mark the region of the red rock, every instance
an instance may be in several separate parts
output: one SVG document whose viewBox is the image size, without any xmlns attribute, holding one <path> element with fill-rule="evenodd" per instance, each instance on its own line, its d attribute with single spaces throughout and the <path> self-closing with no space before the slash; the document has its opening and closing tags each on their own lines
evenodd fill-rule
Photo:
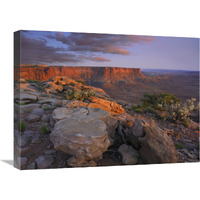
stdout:
<svg viewBox="0 0 200 200">
<path fill-rule="evenodd" d="M 89 107 L 96 108 L 100 108 L 106 111 L 107 111 L 112 115 L 121 114 L 125 112 L 126 111 L 122 108 L 123 107 L 115 102 L 111 102 L 107 100 L 98 98 L 96 97 L 91 97 L 90 99 L 91 103 L 87 106 Z"/>
<path fill-rule="evenodd" d="M 134 81 L 136 76 L 140 76 L 139 77 L 143 76 L 140 68 L 130 68 L 108 67 L 69 67 L 65 66 L 61 67 L 55 66 L 49 67 L 51 66 L 43 66 L 39 65 L 41 66 L 21 66 L 20 71 L 18 66 L 15 67 L 15 80 L 19 78 L 20 77 L 25 78 L 29 80 L 33 80 L 46 81 L 55 76 L 63 76 L 77 80 L 81 80 L 81 79 L 89 81 L 93 80 L 96 81 L 107 81 L 116 82 L 121 80 L 126 81 Z"/>
</svg>

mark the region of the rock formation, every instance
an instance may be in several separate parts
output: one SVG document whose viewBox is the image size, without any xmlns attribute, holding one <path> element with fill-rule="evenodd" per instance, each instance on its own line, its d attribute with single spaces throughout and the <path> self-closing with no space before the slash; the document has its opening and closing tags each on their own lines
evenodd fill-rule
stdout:
<svg viewBox="0 0 200 200">
<path fill-rule="evenodd" d="M 110 144 L 110 133 L 114 132 L 117 125 L 109 124 L 109 118 L 112 118 L 109 113 L 100 109 L 90 108 L 76 108 L 72 109 L 64 108 L 57 108 L 52 115 L 53 118 L 60 121 L 56 122 L 54 129 L 51 134 L 50 137 L 55 149 L 63 151 L 68 154 L 74 156 L 68 162 L 69 165 L 74 166 L 90 166 L 90 162 L 94 159 L 102 156 L 103 152 L 105 152 Z M 115 124 L 117 122 L 115 119 Z"/>
<path fill-rule="evenodd" d="M 178 159 L 177 157 L 177 153 L 174 145 L 172 141 L 168 135 L 158 127 L 154 121 L 152 120 L 149 126 L 144 126 L 145 135 L 144 137 L 140 137 L 140 142 L 141 148 L 139 151 L 139 153 L 144 163 L 150 163 L 154 164 L 155 163 L 176 163 Z"/>
<path fill-rule="evenodd" d="M 188 128 L 173 125 L 174 130 L 165 129 L 157 121 L 155 122 L 148 118 L 144 119 L 141 115 L 135 116 L 126 112 L 126 107 L 119 104 L 111 100 L 109 96 L 101 89 L 88 86 L 83 83 L 61 76 L 57 76 L 45 82 L 37 82 L 29 83 L 26 79 L 21 79 L 16 83 L 14 100 L 15 102 L 15 120 L 14 124 L 15 152 L 15 166 L 21 169 L 38 169 L 45 168 L 99 166 L 137 164 L 167 163 L 186 162 L 197 162 L 199 159 L 199 154 L 198 134 Z M 88 91 L 95 91 L 92 96 Z M 80 99 L 80 93 L 84 98 Z M 18 94 L 21 90 L 21 95 Z"/>
<path fill-rule="evenodd" d="M 19 77 L 25 78 L 26 79 L 33 80 L 46 81 L 55 76 L 64 76 L 75 80 L 79 80 L 81 79 L 89 82 L 94 81 L 99 81 L 103 82 L 104 81 L 108 82 L 125 81 L 134 81 L 136 75 L 137 76 L 142 76 L 140 68 L 134 68 L 106 67 L 69 67 L 65 66 L 61 67 L 55 66 L 22 66 L 20 67 L 20 71 L 18 70 L 19 66 L 15 66 L 15 80 Z"/>
</svg>

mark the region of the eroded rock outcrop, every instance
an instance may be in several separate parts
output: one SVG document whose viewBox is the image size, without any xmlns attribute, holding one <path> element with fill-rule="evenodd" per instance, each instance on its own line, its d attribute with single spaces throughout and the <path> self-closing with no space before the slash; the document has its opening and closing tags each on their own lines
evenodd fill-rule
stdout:
<svg viewBox="0 0 200 200">
<path fill-rule="evenodd" d="M 19 72 L 18 67 L 15 67 L 15 79 L 19 78 L 17 77 L 22 77 L 28 79 L 35 80 L 46 81 L 55 76 L 65 76 L 65 77 L 77 80 L 78 79 L 82 79 L 88 81 L 108 81 L 115 82 L 123 80 L 124 81 L 130 81 L 128 82 L 134 81 L 136 76 L 142 76 L 141 69 L 139 68 L 131 68 L 109 67 L 69 67 L 65 66 L 61 67 L 55 66 L 21 66 L 20 70 Z"/>
<path fill-rule="evenodd" d="M 115 102 L 111 102 L 107 100 L 95 97 L 92 97 L 90 98 L 91 102 L 88 106 L 94 108 L 100 108 L 109 112 L 113 115 L 121 114 L 125 112 L 126 111 L 122 108 L 123 107 Z"/>
<path fill-rule="evenodd" d="M 151 120 L 151 122 L 149 126 L 144 126 L 145 135 L 144 137 L 140 137 L 140 142 L 141 148 L 139 151 L 139 153 L 143 162 L 151 164 L 156 163 L 176 163 L 178 159 L 177 158 L 177 153 L 174 145 L 172 141 L 168 135 L 161 129 L 159 128 L 153 120 Z"/>
<path fill-rule="evenodd" d="M 101 109 L 95 108 L 76 108 L 72 109 L 64 108 L 58 108 L 53 112 L 52 117 L 54 120 L 58 120 L 55 125 L 50 137 L 55 149 L 60 150 L 73 156 L 68 162 L 69 165 L 74 166 L 90 166 L 96 165 L 91 161 L 102 156 L 103 152 L 105 152 L 111 143 L 111 136 L 115 130 L 117 125 L 117 121 L 107 112 Z"/>
</svg>

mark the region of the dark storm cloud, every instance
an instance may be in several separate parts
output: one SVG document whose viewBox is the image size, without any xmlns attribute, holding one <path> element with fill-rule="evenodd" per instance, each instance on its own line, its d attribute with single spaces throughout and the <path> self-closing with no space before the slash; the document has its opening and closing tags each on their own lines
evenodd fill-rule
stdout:
<svg viewBox="0 0 200 200">
<path fill-rule="evenodd" d="M 153 37 L 147 36 L 127 35 L 122 35 L 102 34 L 81 33 L 72 33 L 68 36 L 65 36 L 64 33 L 56 33 L 54 36 L 52 35 L 47 36 L 52 39 L 57 39 L 55 40 L 59 41 L 68 46 L 69 50 L 73 51 L 86 52 L 93 52 L 106 53 L 124 55 L 129 55 L 130 53 L 131 52 L 126 49 L 128 46 L 132 46 L 135 44 L 139 44 L 148 43 L 152 41 L 153 41 Z"/>
<path fill-rule="evenodd" d="M 111 60 L 102 57 L 98 57 L 83 55 L 79 55 L 75 53 L 69 53 L 66 48 L 47 46 L 47 40 L 42 38 L 38 39 L 30 38 L 22 34 L 21 35 L 21 64 L 47 64 L 52 65 L 56 64 L 71 63 L 82 62 L 87 60 L 101 62 L 109 61 Z"/>
</svg>

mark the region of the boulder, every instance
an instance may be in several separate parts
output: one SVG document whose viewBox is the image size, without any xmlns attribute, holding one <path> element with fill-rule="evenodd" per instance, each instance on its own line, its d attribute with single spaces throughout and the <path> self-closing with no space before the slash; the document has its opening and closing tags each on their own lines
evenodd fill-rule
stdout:
<svg viewBox="0 0 200 200">
<path fill-rule="evenodd" d="M 126 111 L 122 108 L 123 107 L 115 102 L 111 102 L 107 100 L 95 97 L 90 97 L 90 99 L 91 103 L 87 106 L 93 108 L 100 108 L 104 110 L 109 112 L 112 115 L 116 115 L 124 113 Z"/>
<path fill-rule="evenodd" d="M 116 118 L 120 121 L 121 121 L 123 125 L 128 127 L 132 127 L 134 123 L 135 117 L 132 116 L 127 113 L 123 113 L 114 117 Z"/>
<path fill-rule="evenodd" d="M 44 169 L 52 167 L 52 163 L 54 162 L 54 157 L 51 155 L 42 155 L 38 157 L 35 161 L 38 169 Z"/>
<path fill-rule="evenodd" d="M 146 122 L 144 122 L 140 119 L 136 118 L 134 122 L 134 125 L 130 128 L 132 129 L 130 129 L 132 134 L 137 137 L 144 137 L 145 133 L 144 131 L 145 123 Z"/>
<path fill-rule="evenodd" d="M 112 143 L 113 143 L 115 135 L 115 131 L 117 127 L 117 120 L 113 117 L 106 111 L 103 110 L 99 108 L 92 108 L 88 107 L 82 108 L 73 108 L 59 107 L 61 108 L 57 108 L 53 111 L 51 119 L 51 125 L 53 125 L 59 120 L 67 118 L 86 118 L 89 120 L 95 119 L 99 119 L 103 121 L 106 125 L 106 128 L 109 134 L 109 135 L 111 142 Z"/>
<path fill-rule="evenodd" d="M 31 114 L 27 116 L 26 120 L 29 122 L 36 122 L 40 120 L 41 118 L 39 115 Z"/>
<path fill-rule="evenodd" d="M 57 100 L 58 99 L 50 98 L 47 98 L 43 99 L 39 101 L 38 102 L 42 104 L 49 104 L 47 103 L 51 104 L 54 104 Z"/>
<path fill-rule="evenodd" d="M 137 164 L 139 155 L 137 151 L 138 150 L 136 150 L 131 146 L 124 144 L 122 145 L 118 148 L 118 150 L 121 154 L 123 159 L 122 158 L 122 163 L 126 165 L 132 165 Z"/>
<path fill-rule="evenodd" d="M 174 145 L 171 139 L 163 130 L 159 128 L 153 120 L 151 120 L 150 126 L 145 126 L 144 129 L 145 133 L 146 133 L 144 137 L 139 137 L 141 147 L 139 151 L 141 158 L 144 163 L 152 164 L 161 163 L 176 163 L 177 161 L 177 153 Z"/>
<path fill-rule="evenodd" d="M 145 125 L 145 121 L 144 123 L 141 119 L 136 118 L 134 122 L 134 125 L 131 127 L 129 129 L 126 140 L 128 144 L 129 142 L 134 148 L 138 149 L 140 148 L 140 144 L 139 137 L 144 137 L 145 133 L 144 129 Z"/>
<path fill-rule="evenodd" d="M 35 134 L 35 132 L 31 130 L 27 130 L 25 131 L 24 131 L 23 135 L 26 135 L 28 137 L 33 137 Z"/>
<path fill-rule="evenodd" d="M 82 116 L 86 116 L 88 114 L 88 110 L 83 108 L 77 109 L 70 109 L 63 107 L 59 107 L 61 108 L 57 108 L 53 111 L 52 116 L 52 118 L 55 120 L 59 120 L 71 117 L 75 115 L 76 116 L 80 115 Z"/>
<path fill-rule="evenodd" d="M 42 106 L 39 104 L 32 104 L 22 105 L 14 104 L 14 108 L 17 113 L 23 113 L 30 112 L 34 109 L 36 108 L 40 108 Z"/>
<path fill-rule="evenodd" d="M 49 122 L 50 121 L 50 117 L 47 115 L 43 115 L 42 120 L 42 122 Z"/>
<path fill-rule="evenodd" d="M 36 115 L 42 117 L 44 112 L 44 109 L 40 108 L 36 108 L 32 110 L 31 113 L 31 114 Z"/>
<path fill-rule="evenodd" d="M 16 94 L 15 94 L 14 98 L 15 102 L 21 102 L 28 103 L 33 102 L 37 100 L 37 96 L 31 94 L 25 93 L 21 93 L 23 92 Z"/>
<path fill-rule="evenodd" d="M 24 135 L 21 136 L 20 134 L 16 139 L 17 144 L 19 147 L 23 147 L 27 146 L 30 142 L 30 136 Z"/>
<path fill-rule="evenodd" d="M 55 125 L 54 129 L 50 135 L 50 138 L 53 144 L 55 149 L 60 150 L 68 154 L 74 156 L 69 160 L 68 164 L 72 166 L 87 166 L 94 165 L 94 162 L 89 162 L 94 159 L 101 157 L 111 143 L 111 137 L 110 137 L 115 130 L 117 125 L 117 120 L 112 117 L 109 113 L 101 109 L 95 108 L 76 108 L 72 109 L 64 108 L 57 108 L 51 117 L 58 120 Z"/>
<path fill-rule="evenodd" d="M 105 152 L 110 144 L 108 133 L 106 129 L 106 124 L 102 121 L 98 119 L 82 118 L 68 118 L 61 120 L 56 123 L 53 131 L 50 136 L 50 138 L 56 150 L 60 150 L 70 155 L 72 155 L 77 162 L 78 166 L 88 160 L 93 160 L 91 159 L 97 158 L 101 156 L 103 152 Z"/>
</svg>

